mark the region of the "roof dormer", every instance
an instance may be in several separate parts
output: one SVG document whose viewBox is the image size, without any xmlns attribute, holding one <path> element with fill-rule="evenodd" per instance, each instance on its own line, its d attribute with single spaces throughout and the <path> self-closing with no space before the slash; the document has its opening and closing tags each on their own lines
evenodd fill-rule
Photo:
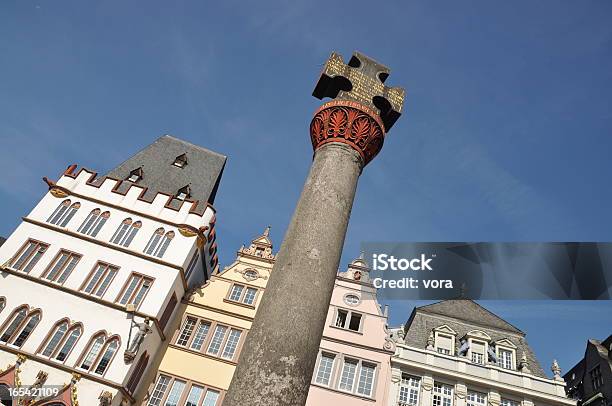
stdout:
<svg viewBox="0 0 612 406">
<path fill-rule="evenodd" d="M 175 166 L 179 168 L 183 168 L 187 165 L 188 161 L 187 162 L 187 157 L 186 153 L 184 153 L 176 157 L 173 163 L 173 166 Z"/>
</svg>

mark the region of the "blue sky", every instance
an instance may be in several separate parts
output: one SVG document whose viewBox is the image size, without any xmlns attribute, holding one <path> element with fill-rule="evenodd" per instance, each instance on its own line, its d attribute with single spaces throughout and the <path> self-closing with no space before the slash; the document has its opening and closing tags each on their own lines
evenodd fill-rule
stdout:
<svg viewBox="0 0 612 406">
<path fill-rule="evenodd" d="M 333 49 L 348 57 L 355 48 L 392 68 L 387 84 L 407 88 L 405 112 L 387 138 L 383 152 L 363 171 L 345 245 L 342 265 L 358 254 L 361 241 L 609 241 L 612 227 L 612 190 L 610 186 L 612 131 L 612 3 L 605 1 L 473 1 L 389 1 L 374 7 L 374 2 L 303 2 L 233 1 L 211 2 L 121 2 L 7 1 L 0 6 L 0 171 L 4 174 L 0 179 L 0 235 L 8 235 L 46 190 L 41 176 L 55 178 L 72 162 L 103 173 L 164 133 L 169 133 L 229 156 L 217 201 L 221 262 L 228 265 L 239 246 L 271 224 L 273 238 L 278 247 L 308 172 L 312 154 L 308 133 L 309 120 L 320 102 L 310 95 L 323 63 Z M 555 352 L 565 369 L 581 355 L 586 337 L 611 334 L 612 313 L 610 304 L 543 303 L 526 307 L 540 312 L 520 311 L 506 302 L 499 311 L 524 330 L 546 366 Z M 391 320 L 395 325 L 408 318 L 410 307 L 393 307 Z M 570 321 L 560 316 L 568 312 L 575 315 Z"/>
</svg>

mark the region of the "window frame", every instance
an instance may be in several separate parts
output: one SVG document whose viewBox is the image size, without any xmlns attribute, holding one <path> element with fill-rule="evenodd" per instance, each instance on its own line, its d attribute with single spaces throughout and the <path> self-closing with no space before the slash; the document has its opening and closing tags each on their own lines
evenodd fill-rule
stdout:
<svg viewBox="0 0 612 406">
<path fill-rule="evenodd" d="M 351 309 L 336 307 L 334 313 L 332 321 L 331 327 L 354 333 L 363 334 L 364 321 L 365 317 L 365 313 L 355 311 Z M 358 330 L 349 329 L 353 315 L 357 315 L 360 317 Z M 341 312 L 346 313 L 346 317 L 342 326 L 338 326 L 338 316 Z"/>
<path fill-rule="evenodd" d="M 101 208 L 95 208 L 90 212 L 82 223 L 77 230 L 81 234 L 95 238 L 102 229 L 108 220 L 111 216 L 110 211 L 106 210 L 103 213 Z M 87 229 L 84 228 L 88 225 Z M 96 218 L 92 218 L 93 215 Z M 91 224 L 87 224 L 90 222 L 91 220 Z"/>
<path fill-rule="evenodd" d="M 32 238 L 28 238 L 22 245 L 17 252 L 13 257 L 11 257 L 9 268 L 21 272 L 28 274 L 37 266 L 40 260 L 48 251 L 50 244 Z M 35 244 L 37 248 L 31 252 L 23 263 L 19 269 L 15 267 L 16 263 L 20 261 L 22 256 L 26 253 L 30 245 L 31 244 Z M 36 259 L 36 253 L 38 253 L 41 252 L 41 253 Z M 33 259 L 36 261 L 30 266 Z M 26 271 L 25 269 L 29 267 L 31 268 Z"/>
<path fill-rule="evenodd" d="M 434 350 L 439 354 L 449 356 L 456 356 L 456 332 L 445 325 L 434 329 Z M 451 342 L 450 349 L 450 353 L 439 351 L 446 349 L 438 345 L 442 343 L 438 338 L 440 337 L 449 338 Z"/>
<path fill-rule="evenodd" d="M 60 363 L 65 364 L 76 347 L 82 336 L 84 331 L 83 324 L 79 322 L 71 323 L 69 318 L 65 317 L 65 318 L 58 320 L 51 328 L 38 348 L 36 352 L 37 355 Z M 53 349 L 50 355 L 45 355 L 42 353 L 46 350 L 59 327 L 66 322 L 67 327 L 66 331 Z M 63 360 L 56 359 L 60 351 L 65 345 L 73 331 L 78 329 L 80 330 L 80 334 L 74 342 Z"/>
<path fill-rule="evenodd" d="M 227 292 L 226 296 L 224 300 L 231 303 L 249 307 L 255 308 L 258 299 L 260 294 L 260 290 L 258 287 L 251 285 L 235 282 L 231 284 L 231 285 Z M 247 303 L 244 301 L 247 293 L 249 289 L 255 290 L 255 295 L 254 295 L 252 304 Z M 241 287 L 242 291 L 240 293 L 238 301 L 231 298 L 231 297 L 235 287 Z"/>
<path fill-rule="evenodd" d="M 445 406 L 444 401 L 446 399 L 450 400 L 450 404 L 448 406 L 455 406 L 455 386 L 442 381 L 434 381 L 431 394 L 431 406 Z M 435 396 L 440 396 L 440 405 L 435 405 Z M 445 387 L 450 389 L 450 394 L 445 393 L 444 390 Z M 441 391 L 436 393 L 436 387 L 440 387 Z"/>
<path fill-rule="evenodd" d="M 421 397 L 422 378 L 417 376 L 401 372 L 401 377 L 400 377 L 397 400 L 397 406 L 419 406 L 419 404 Z M 407 400 L 405 401 L 401 400 L 402 393 L 402 389 L 405 389 Z M 411 397 L 414 393 L 416 391 L 416 403 L 411 403 L 410 401 Z M 413 382 L 417 382 L 416 386 L 413 385 Z"/>
<path fill-rule="evenodd" d="M 74 217 L 76 213 L 81 207 L 81 203 L 77 201 L 73 203 L 70 199 L 66 199 L 61 202 L 47 219 L 45 222 L 58 227 L 66 228 L 70 222 Z M 61 211 L 61 208 L 66 208 L 65 211 Z"/>
<path fill-rule="evenodd" d="M 43 272 L 40 277 L 48 281 L 61 285 L 65 283 L 79 263 L 83 256 L 82 254 L 65 249 L 60 249 L 52 260 L 48 265 Z M 64 254 L 68 255 L 68 258 L 61 268 L 52 279 L 49 279 L 48 276 Z M 70 265 L 74 257 L 76 261 L 73 267 L 63 281 L 59 282 L 60 277 L 63 276 L 67 269 Z"/>
<path fill-rule="evenodd" d="M 88 295 L 102 299 L 112 284 L 115 278 L 119 272 L 120 267 L 103 261 L 97 261 L 93 267 L 88 274 L 84 281 L 78 290 Z M 100 266 L 106 267 L 102 275 L 98 281 L 94 285 L 90 292 L 86 292 L 86 288 L 92 280 Z M 103 292 L 99 296 L 95 293 L 103 284 L 111 270 L 114 270 L 114 273 L 111 278 Z"/>
<path fill-rule="evenodd" d="M 376 393 L 377 381 L 380 369 L 380 363 L 373 361 L 359 358 L 344 354 L 341 354 L 339 358 L 341 359 L 339 366 L 338 364 L 337 376 L 335 376 L 333 388 L 341 392 L 351 394 L 355 396 L 367 399 L 376 399 Z M 358 392 L 361 379 L 361 374 L 364 364 L 374 367 L 374 372 L 372 378 L 372 383 L 370 395 L 363 394 Z M 341 383 L 344 370 L 347 360 L 356 362 L 356 368 L 353 377 L 352 386 L 350 390 L 340 388 Z"/>
<path fill-rule="evenodd" d="M 9 316 L 0 326 L 0 338 L 6 333 L 6 331 L 17 318 L 17 316 L 23 309 L 25 312 L 25 317 L 17 324 L 12 332 L 5 341 L 0 341 L 0 344 L 6 345 L 15 348 L 21 348 L 34 331 L 42 319 L 42 310 L 38 308 L 30 309 L 29 305 L 24 304 L 15 308 Z M 39 316 L 38 320 L 22 343 L 19 345 L 13 344 L 22 333 L 31 320 L 34 316 Z"/>
<path fill-rule="evenodd" d="M 314 371 L 312 380 L 313 384 L 331 388 L 334 382 L 336 373 L 337 361 L 339 358 L 339 354 L 332 351 L 321 349 L 318 355 Z M 321 366 L 321 362 L 324 356 L 328 358 L 332 358 L 331 371 L 330 369 L 328 381 L 326 384 L 318 381 Z"/>
<path fill-rule="evenodd" d="M 147 275 L 136 272 L 132 272 L 128 277 L 125 282 L 122 288 L 114 301 L 115 303 L 125 307 L 133 303 L 132 302 L 137 296 L 145 281 L 149 281 L 149 287 L 142 297 L 139 303 L 134 305 L 136 310 L 140 308 L 144 302 L 148 294 L 151 290 L 155 280 L 155 278 Z M 134 277 L 141 278 L 138 282 L 125 303 L 121 303 L 121 300 L 129 287 Z"/>
<path fill-rule="evenodd" d="M 106 331 L 102 330 L 93 334 L 86 345 L 74 366 L 77 370 L 86 372 L 86 373 L 97 376 L 102 377 L 107 373 L 111 365 L 121 348 L 121 337 L 116 334 L 109 336 Z M 116 340 L 117 344 L 117 348 L 112 355 L 105 368 L 102 374 L 96 373 L 95 371 L 98 367 L 111 342 Z M 103 337 L 103 342 L 88 369 L 83 368 L 82 365 L 91 350 L 94 343 L 99 337 Z"/>
<path fill-rule="evenodd" d="M 170 343 L 173 345 L 188 351 L 196 353 L 203 356 L 234 363 L 236 362 L 246 339 L 247 330 L 241 327 L 201 317 L 191 314 L 185 314 L 181 321 L 180 327 L 174 334 Z M 238 342 L 235 347 L 231 358 L 222 357 L 225 350 L 232 330 L 236 330 L 240 332 Z M 209 347 L 212 341 L 218 326 L 226 328 L 217 353 L 209 353 Z M 209 324 L 208 331 L 205 338 L 202 342 L 199 349 L 192 348 L 193 342 L 197 334 L 197 330 L 201 323 Z M 194 320 L 195 322 L 185 344 L 179 344 L 178 341 L 181 337 L 188 319 Z"/>
<path fill-rule="evenodd" d="M 197 381 L 188 379 L 163 372 L 158 372 L 154 380 L 149 386 L 148 392 L 152 394 L 143 402 L 142 406 L 162 406 L 166 404 L 172 387 L 175 381 L 180 381 L 185 383 L 177 401 L 177 405 L 185 405 L 191 391 L 194 386 L 201 388 L 202 392 L 197 402 L 198 406 L 203 405 L 207 394 L 210 391 L 218 393 L 218 395 L 215 406 L 219 406 L 223 403 L 225 392 L 223 389 Z M 157 391 L 157 387 L 161 377 L 167 378 L 168 380 L 163 392 L 157 394 L 154 402 L 152 398 Z"/>
<path fill-rule="evenodd" d="M 115 244 L 121 246 L 125 248 L 129 248 L 129 247 L 138 233 L 138 232 L 142 227 L 142 221 L 138 220 L 134 221 L 131 217 L 127 217 L 119 224 L 116 230 L 111 237 L 109 241 L 110 243 Z M 126 230 L 120 235 L 121 228 L 127 224 Z"/>
</svg>

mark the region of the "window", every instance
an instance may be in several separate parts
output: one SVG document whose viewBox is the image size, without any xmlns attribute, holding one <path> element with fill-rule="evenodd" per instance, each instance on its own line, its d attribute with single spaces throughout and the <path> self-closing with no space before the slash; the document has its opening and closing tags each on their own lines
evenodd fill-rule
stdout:
<svg viewBox="0 0 612 406">
<path fill-rule="evenodd" d="M 190 197 L 191 197 L 191 190 L 188 184 L 177 191 L 176 198 L 179 200 L 184 200 Z"/>
<path fill-rule="evenodd" d="M 231 289 L 229 295 L 228 300 L 243 303 L 249 305 L 253 305 L 257 294 L 257 289 L 250 287 L 245 287 L 244 285 L 234 284 Z"/>
<path fill-rule="evenodd" d="M 94 209 L 88 216 L 79 228 L 78 231 L 79 232 L 92 237 L 96 237 L 98 233 L 110 216 L 110 212 L 106 211 L 102 213 L 100 209 Z"/>
<path fill-rule="evenodd" d="M 360 299 L 357 295 L 349 294 L 344 297 L 344 301 L 347 305 L 354 306 L 358 305 L 360 303 Z"/>
<path fill-rule="evenodd" d="M 170 231 L 164 234 L 165 230 L 162 228 L 158 228 L 152 236 L 144 250 L 144 253 L 148 255 L 152 255 L 159 258 L 163 257 L 164 254 L 175 235 L 174 231 Z"/>
<path fill-rule="evenodd" d="M 177 156 L 174 161 L 173 164 L 175 166 L 181 168 L 185 167 L 187 164 L 187 158 L 186 154 L 182 154 L 178 156 Z"/>
<path fill-rule="evenodd" d="M 448 335 L 436 334 L 435 345 L 436 351 L 441 354 L 452 355 L 453 353 L 453 337 Z"/>
<path fill-rule="evenodd" d="M 169 385 L 171 378 L 161 374 L 158 378 L 151 396 L 147 405 L 148 406 L 157 406 L 161 405 L 161 403 Z"/>
<path fill-rule="evenodd" d="M 98 375 L 103 375 L 106 371 L 119 347 L 119 337 L 112 337 L 108 339 L 102 332 L 101 334 L 94 336 L 83 357 L 79 365 L 80 368 Z"/>
<path fill-rule="evenodd" d="M 195 326 L 197 322 L 197 319 L 189 317 L 188 316 L 185 320 L 182 328 L 176 343 L 177 345 L 186 346 L 193 332 Z"/>
<path fill-rule="evenodd" d="M 82 334 L 82 328 L 79 324 L 72 326 L 69 325 L 68 321 L 64 320 L 57 323 L 51 332 L 41 352 L 40 352 L 42 356 L 52 358 L 64 362 L 71 351 Z"/>
<path fill-rule="evenodd" d="M 346 359 L 345 358 L 340 379 L 340 384 L 339 382 L 338 388 L 345 391 L 352 392 L 353 388 L 354 381 L 358 363 L 358 360 Z"/>
<path fill-rule="evenodd" d="M 204 391 L 204 388 L 201 387 L 196 385 L 192 385 L 186 400 L 185 406 L 198 406 L 201 398 Z"/>
<path fill-rule="evenodd" d="M 596 390 L 603 386 L 603 377 L 601 372 L 601 368 L 598 364 L 598 366 L 591 370 L 589 374 L 590 374 L 591 379 L 593 387 Z"/>
<path fill-rule="evenodd" d="M 61 250 L 55 258 L 43 276 L 47 280 L 63 284 L 69 276 L 81 258 L 81 255 L 64 250 Z"/>
<path fill-rule="evenodd" d="M 102 262 L 98 262 L 92 271 L 81 289 L 84 292 L 98 297 L 102 297 L 117 273 L 119 268 L 115 266 Z"/>
<path fill-rule="evenodd" d="M 254 270 L 246 270 L 243 275 L 245 279 L 246 279 L 250 281 L 257 279 L 259 276 L 258 272 Z"/>
<path fill-rule="evenodd" d="M 520 406 L 520 402 L 505 398 L 502 398 L 500 404 L 502 406 Z"/>
<path fill-rule="evenodd" d="M 498 349 L 498 364 L 501 368 L 508 369 L 513 369 L 513 352 L 510 350 L 499 348 Z"/>
<path fill-rule="evenodd" d="M 433 406 L 453 406 L 453 388 L 452 386 L 434 382 L 432 402 Z"/>
<path fill-rule="evenodd" d="M 187 315 L 176 337 L 176 345 L 189 348 L 199 352 L 206 348 L 206 354 L 230 360 L 234 360 L 242 334 L 242 330 L 195 317 Z"/>
<path fill-rule="evenodd" d="M 363 362 L 362 362 L 360 371 L 358 384 L 357 389 L 358 394 L 370 397 L 372 395 L 374 378 L 376 367 L 375 365 Z"/>
<path fill-rule="evenodd" d="M 5 308 L 6 302 L 6 298 L 4 297 L 0 297 L 0 312 L 3 312 L 1 311 Z"/>
<path fill-rule="evenodd" d="M 21 347 L 30 335 L 41 319 L 41 315 L 39 311 L 28 311 L 27 306 L 22 306 L 14 311 L 12 315 L 7 320 L 0 331 L 0 342 L 11 344 L 17 347 Z"/>
<path fill-rule="evenodd" d="M 486 406 L 486 394 L 478 392 L 468 390 L 467 396 L 466 398 L 467 406 Z"/>
<path fill-rule="evenodd" d="M 132 222 L 132 218 L 126 218 L 117 229 L 111 239 L 111 242 L 125 247 L 128 247 L 134 238 L 139 229 L 141 228 L 142 224 L 140 221 Z"/>
<path fill-rule="evenodd" d="M 117 302 L 122 305 L 133 304 L 137 309 L 139 306 L 150 289 L 153 282 L 152 278 L 146 277 L 142 275 L 133 273 L 124 287 L 122 293 L 118 296 Z"/>
<path fill-rule="evenodd" d="M 216 355 L 218 354 L 225 336 L 227 330 L 227 326 L 218 325 L 215 330 L 213 337 L 209 345 L 207 352 L 209 354 Z"/>
<path fill-rule="evenodd" d="M 80 203 L 77 202 L 71 205 L 71 200 L 67 199 L 60 204 L 47 220 L 48 223 L 62 227 L 66 226 L 75 214 L 80 207 Z"/>
<path fill-rule="evenodd" d="M 131 182 L 136 183 L 141 179 L 143 178 L 143 172 L 142 167 L 139 167 L 139 168 L 132 170 L 128 176 L 126 180 Z"/>
<path fill-rule="evenodd" d="M 220 392 L 212 390 L 208 390 L 204 399 L 202 406 L 216 406 L 220 395 Z"/>
<path fill-rule="evenodd" d="M 483 342 L 472 340 L 470 348 L 471 354 L 471 361 L 474 363 L 484 365 L 485 363 L 485 352 L 486 344 Z"/>
<path fill-rule="evenodd" d="M 13 260 L 11 268 L 22 271 L 26 273 L 29 273 L 37 263 L 50 245 L 35 240 L 29 239 L 20 250 Z"/>
<path fill-rule="evenodd" d="M 327 353 L 321 353 L 319 364 L 316 375 L 315 382 L 323 385 L 328 386 L 330 382 L 332 372 L 335 359 L 335 355 Z"/>
<path fill-rule="evenodd" d="M 134 393 L 134 392 L 137 387 L 148 364 L 149 357 L 147 352 L 145 351 L 141 356 L 133 371 L 127 384 L 127 388 L 130 393 Z"/>
<path fill-rule="evenodd" d="M 420 382 L 420 378 L 404 374 L 402 374 L 399 391 L 398 402 L 398 406 L 416 406 L 419 404 Z"/>
<path fill-rule="evenodd" d="M 361 326 L 362 314 L 350 311 L 338 309 L 336 315 L 335 323 L 335 327 L 346 329 L 357 332 L 359 332 Z"/>
<path fill-rule="evenodd" d="M 183 406 L 217 406 L 217 402 L 220 396 L 220 392 L 211 388 L 207 388 L 203 385 L 189 382 L 181 379 L 176 379 L 168 375 L 160 374 L 155 383 L 151 396 L 148 401 L 147 406 L 177 406 L 182 399 L 185 397 L 184 403 L 180 403 Z"/>
<path fill-rule="evenodd" d="M 211 323 L 201 320 L 196 331 L 194 338 L 191 344 L 190 348 L 195 350 L 200 351 L 208 335 L 210 329 Z"/>
<path fill-rule="evenodd" d="M 233 359 L 241 335 L 241 331 L 236 329 L 230 329 L 229 335 L 225 344 L 222 354 L 222 358 L 229 359 L 229 360 Z"/>
<path fill-rule="evenodd" d="M 177 406 L 180 399 L 182 393 L 186 385 L 184 381 L 179 380 L 175 380 L 171 388 L 168 396 L 165 403 L 165 406 Z"/>
<path fill-rule="evenodd" d="M 188 280 L 193 272 L 193 271 L 198 263 L 199 257 L 200 257 L 199 250 L 196 249 L 196 250 L 190 261 L 185 274 L 185 279 Z"/>
</svg>

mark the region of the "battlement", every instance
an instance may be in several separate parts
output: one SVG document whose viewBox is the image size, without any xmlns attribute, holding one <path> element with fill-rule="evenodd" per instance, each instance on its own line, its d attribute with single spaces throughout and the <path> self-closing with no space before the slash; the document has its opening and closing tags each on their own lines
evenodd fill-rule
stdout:
<svg viewBox="0 0 612 406">
<path fill-rule="evenodd" d="M 169 222 L 191 226 L 197 230 L 201 227 L 208 226 L 215 213 L 215 209 L 211 204 L 186 197 L 182 199 L 175 195 L 158 191 L 152 194 L 146 186 L 141 186 L 128 180 L 117 179 L 109 176 L 98 176 L 97 172 L 71 164 L 56 182 L 44 178 L 52 194 L 57 197 L 73 195 L 91 200 L 141 214 L 155 217 Z"/>
</svg>

